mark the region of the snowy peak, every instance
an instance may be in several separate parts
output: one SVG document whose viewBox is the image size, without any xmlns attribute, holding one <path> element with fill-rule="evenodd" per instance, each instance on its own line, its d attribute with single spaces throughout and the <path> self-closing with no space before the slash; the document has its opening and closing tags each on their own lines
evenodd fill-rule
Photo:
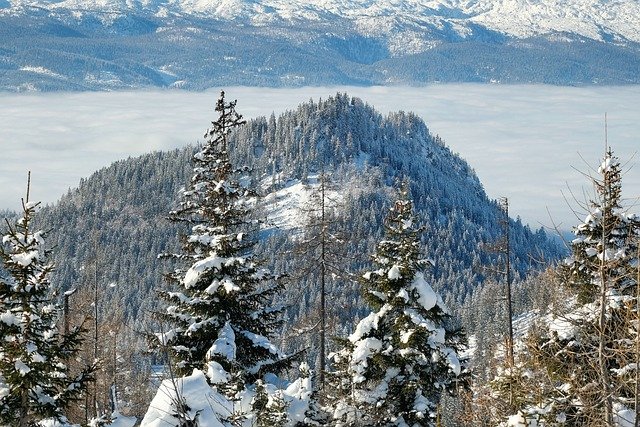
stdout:
<svg viewBox="0 0 640 427">
<path fill-rule="evenodd" d="M 557 32 L 573 33 L 596 40 L 609 41 L 613 40 L 620 41 L 628 40 L 640 42 L 640 3 L 636 1 L 574 0 L 412 0 L 401 1 L 341 0 L 308 1 L 298 0 L 66 0 L 61 1 L 49 0 L 0 0 L 0 8 L 13 11 L 42 8 L 58 12 L 66 9 L 81 12 L 102 12 L 143 13 L 161 16 L 167 13 L 177 15 L 195 15 L 224 20 L 241 20 L 254 25 L 265 25 L 276 22 L 285 23 L 306 21 L 331 25 L 339 21 L 350 23 L 363 35 L 376 36 L 403 33 L 410 36 L 428 29 L 450 31 L 463 38 L 470 36 L 477 26 L 506 35 L 521 38 Z"/>
<path fill-rule="evenodd" d="M 318 2 L 287 0 L 0 0 L 0 35 L 7 47 L 0 49 L 0 91 L 107 90 L 147 87 L 175 87 L 198 90 L 221 86 L 388 85 L 445 82 L 540 83 L 562 85 L 640 83 L 640 51 L 640 1 L 626 0 L 609 3 L 596 0 L 444 0 L 420 1 L 326 0 Z"/>
</svg>

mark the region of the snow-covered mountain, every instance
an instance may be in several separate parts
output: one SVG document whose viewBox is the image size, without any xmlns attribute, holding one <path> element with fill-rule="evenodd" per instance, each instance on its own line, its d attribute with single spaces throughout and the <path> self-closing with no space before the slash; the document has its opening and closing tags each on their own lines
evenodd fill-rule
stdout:
<svg viewBox="0 0 640 427">
<path fill-rule="evenodd" d="M 258 26 L 280 25 L 307 21 L 326 24 L 329 28 L 340 23 L 349 23 L 359 34 L 372 37 L 383 36 L 394 39 L 394 46 L 398 52 L 420 52 L 430 47 L 423 30 L 437 28 L 465 38 L 473 34 L 476 27 L 519 38 L 524 38 L 551 33 L 565 32 L 601 41 L 640 42 L 640 3 L 632 0 L 433 0 L 392 0 L 384 1 L 362 0 L 326 0 L 314 1 L 292 0 L 66 0 L 4 0 L 5 13 L 25 13 L 34 8 L 49 10 L 53 13 L 67 13 L 72 10 L 75 17 L 88 13 L 129 14 L 152 14 L 158 17 L 173 15 L 189 15 L 226 20 L 236 20 Z"/>
<path fill-rule="evenodd" d="M 477 265 L 491 262 L 491 255 L 481 249 L 483 244 L 497 239 L 501 232 L 500 220 L 503 214 L 496 202 L 488 198 L 472 168 L 448 148 L 441 139 L 431 134 L 423 121 L 411 113 L 392 113 L 384 117 L 359 99 L 339 94 L 324 101 L 306 103 L 277 117 L 253 119 L 233 136 L 232 155 L 235 164 L 248 166 L 255 176 L 256 186 L 264 197 L 260 206 L 262 225 L 260 250 L 279 275 L 299 269 L 305 254 L 291 251 L 291 244 L 304 233 L 300 227 L 309 222 L 310 198 L 318 196 L 318 173 L 321 164 L 328 176 L 326 196 L 340 220 L 332 221 L 332 232 L 349 240 L 341 257 L 342 269 L 357 272 L 368 262 L 392 197 L 396 194 L 392 187 L 403 177 L 410 181 L 420 222 L 424 224 L 424 240 L 429 248 L 426 254 L 435 264 L 432 283 L 445 294 L 461 303 L 485 277 Z M 97 172 L 40 214 L 43 228 L 52 230 L 50 237 L 56 245 L 56 279 L 61 286 L 82 282 L 82 268 L 95 251 L 94 241 L 85 236 L 97 236 L 101 243 L 100 263 L 105 283 L 119 283 L 118 287 L 108 288 L 131 314 L 142 312 L 154 303 L 148 299 L 151 290 L 163 285 L 162 272 L 169 268 L 166 260 L 157 260 L 157 254 L 176 251 L 182 226 L 165 221 L 166 214 L 176 202 L 178 191 L 191 176 L 193 147 L 167 152 L 156 152 L 134 159 L 122 160 Z M 532 230 L 519 220 L 512 221 L 513 266 L 516 277 L 530 269 L 532 254 L 544 254 L 544 259 L 557 259 L 562 251 L 542 230 Z M 345 307 L 355 305 L 357 290 L 349 279 L 342 278 L 329 285 L 342 287 L 336 293 L 336 306 Z M 317 297 L 318 276 L 312 274 L 295 285 L 311 293 L 310 300 Z"/>
<path fill-rule="evenodd" d="M 323 0 L 317 1 L 283 0 L 0 0 L 0 35 L 5 42 L 0 50 L 1 89 L 28 89 L 29 75 L 34 89 L 84 89 L 174 85 L 197 88 L 221 84 L 291 85 L 340 83 L 363 84 L 421 83 L 439 81 L 543 82 L 561 84 L 608 83 L 637 83 L 640 60 L 640 3 L 635 0 Z M 54 60 L 41 59 L 52 55 Z"/>
</svg>

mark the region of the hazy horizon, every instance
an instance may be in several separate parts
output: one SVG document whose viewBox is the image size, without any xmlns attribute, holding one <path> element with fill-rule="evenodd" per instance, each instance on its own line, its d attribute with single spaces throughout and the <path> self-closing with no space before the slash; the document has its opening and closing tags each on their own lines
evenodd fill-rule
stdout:
<svg viewBox="0 0 640 427">
<path fill-rule="evenodd" d="M 563 192 L 571 199 L 570 190 L 582 200 L 583 189 L 590 190 L 587 180 L 581 172 L 590 173 L 597 167 L 603 154 L 605 137 L 604 115 L 608 115 L 608 140 L 623 164 L 630 160 L 623 178 L 623 196 L 636 199 L 640 192 L 640 176 L 635 155 L 640 127 L 640 86 L 614 87 L 561 87 L 538 85 L 519 85 L 443 84 L 422 87 L 310 87 L 291 89 L 236 87 L 225 88 L 228 99 L 238 99 L 238 111 L 248 118 L 295 109 L 301 102 L 330 96 L 339 91 L 361 98 L 383 113 L 400 110 L 411 111 L 423 118 L 432 133 L 440 135 L 450 149 L 458 153 L 474 168 L 490 198 L 509 197 L 511 217 L 519 216 L 534 228 L 552 225 L 549 214 L 562 229 L 568 229 L 578 221 L 563 197 Z M 32 170 L 32 199 L 50 203 L 57 201 L 70 187 L 76 187 L 81 179 L 117 160 L 158 150 L 167 150 L 199 141 L 214 116 L 213 106 L 219 91 L 191 92 L 172 90 L 154 91 L 72 93 L 0 94 L 0 149 L 2 153 L 0 169 L 0 209 L 18 209 L 25 191 L 27 170 Z"/>
</svg>

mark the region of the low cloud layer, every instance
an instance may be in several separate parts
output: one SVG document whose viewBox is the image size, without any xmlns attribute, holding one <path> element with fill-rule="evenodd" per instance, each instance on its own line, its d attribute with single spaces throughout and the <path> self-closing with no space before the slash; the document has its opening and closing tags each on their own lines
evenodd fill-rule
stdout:
<svg viewBox="0 0 640 427">
<path fill-rule="evenodd" d="M 227 88 L 227 98 L 238 100 L 238 110 L 247 118 L 293 109 L 300 103 L 311 99 L 325 98 L 339 91 L 360 97 L 383 113 L 396 110 L 413 111 L 425 120 L 432 133 L 440 135 L 451 149 L 467 160 L 476 171 L 490 197 L 509 196 L 512 216 L 518 215 L 535 228 L 553 223 L 548 214 L 566 230 L 578 221 L 565 201 L 563 194 L 570 198 L 569 189 L 582 198 L 582 189 L 591 189 L 581 172 L 590 173 L 597 167 L 604 150 L 604 115 L 608 114 L 608 140 L 618 156 L 631 167 L 637 164 L 636 152 L 640 138 L 640 86 L 574 88 L 543 86 L 464 85 L 437 85 L 420 88 L 390 87 L 357 88 L 351 87 L 283 89 L 246 88 Z M 145 91 L 139 92 L 57 94 L 0 94 L 0 208 L 17 209 L 25 191 L 27 170 L 32 170 L 32 198 L 53 204 L 68 188 L 77 186 L 80 179 L 117 160 L 157 150 L 164 150 L 198 142 L 214 116 L 213 106 L 218 92 Z M 623 177 L 623 193 L 631 199 L 640 196 L 640 168 L 634 166 Z"/>
</svg>

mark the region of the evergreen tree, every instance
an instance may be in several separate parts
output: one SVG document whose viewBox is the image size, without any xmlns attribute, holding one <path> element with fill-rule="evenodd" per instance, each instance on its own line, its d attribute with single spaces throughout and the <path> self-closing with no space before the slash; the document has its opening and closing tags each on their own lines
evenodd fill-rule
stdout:
<svg viewBox="0 0 640 427">
<path fill-rule="evenodd" d="M 169 214 L 171 221 L 187 223 L 192 229 L 183 241 L 181 253 L 168 255 L 184 265 L 166 276 L 176 289 L 161 293 L 169 305 L 160 317 L 172 327 L 157 336 L 161 339 L 155 344 L 167 347 L 178 376 L 188 375 L 195 369 L 203 369 L 209 373 L 209 380 L 231 399 L 235 399 L 238 393 L 268 373 L 278 373 L 291 364 L 291 357 L 286 357 L 268 339 L 280 325 L 282 308 L 268 305 L 281 287 L 253 254 L 252 249 L 255 243 L 251 236 L 255 226 L 249 216 L 255 194 L 242 181 L 239 170 L 234 169 L 229 160 L 228 135 L 244 122 L 235 109 L 236 102 L 226 103 L 223 91 L 215 106 L 219 116 L 205 135 L 206 140 L 201 149 L 193 156 L 194 173 L 188 187 L 183 193 L 179 208 Z"/>
<path fill-rule="evenodd" d="M 45 247 L 45 232 L 32 230 L 32 222 L 38 203 L 29 202 L 27 194 L 27 201 L 23 203 L 22 217 L 12 226 L 6 221 L 8 228 L 0 246 L 0 259 L 2 263 L 0 270 L 0 335 L 2 342 L 0 349 L 0 424 L 23 427 L 40 425 L 45 420 L 54 420 L 63 424 L 67 423 L 65 409 L 80 397 L 87 385 L 95 366 L 88 367 L 77 375 L 71 375 L 68 363 L 79 351 L 84 331 L 80 326 L 66 333 L 60 333 L 57 325 L 61 313 L 50 279 L 54 266 L 46 260 L 49 252 Z"/>
<path fill-rule="evenodd" d="M 590 203 L 589 212 L 584 221 L 574 229 L 575 238 L 572 243 L 572 256 L 560 269 L 561 276 L 568 287 L 576 292 L 580 303 L 594 303 L 600 294 L 602 282 L 606 281 L 606 287 L 618 294 L 626 294 L 635 295 L 635 272 L 632 260 L 636 259 L 638 220 L 636 216 L 626 213 L 622 205 L 621 165 L 610 149 L 598 169 L 599 177 L 594 179 L 595 198 Z"/>
<path fill-rule="evenodd" d="M 451 316 L 439 296 L 425 280 L 423 270 L 429 262 L 421 258 L 420 229 L 416 227 L 412 204 L 404 187 L 400 198 L 391 210 L 385 225 L 385 239 L 378 244 L 373 260 L 377 268 L 364 274 L 362 278 L 363 296 L 375 310 L 359 322 L 355 330 L 344 343 L 344 348 L 334 355 L 335 369 L 332 378 L 335 393 L 328 398 L 335 403 L 334 417 L 336 426 L 358 425 L 371 426 L 435 426 L 437 407 L 442 393 L 455 391 L 465 380 L 464 363 L 459 354 L 465 341 L 462 332 L 449 326 Z"/>
<path fill-rule="evenodd" d="M 637 295 L 638 241 L 640 237 L 640 221 L 637 216 L 624 211 L 621 195 L 621 168 L 618 160 L 609 149 L 598 171 L 598 177 L 593 178 L 595 197 L 589 204 L 589 212 L 584 221 L 575 228 L 576 237 L 571 244 L 572 254 L 558 270 L 561 283 L 576 296 L 565 305 L 563 314 L 549 317 L 542 326 L 531 331 L 525 340 L 526 346 L 523 368 L 531 371 L 524 377 L 523 394 L 531 397 L 522 401 L 519 410 L 522 417 L 542 422 L 546 425 L 610 426 L 616 425 L 633 425 L 631 412 L 628 408 L 636 405 L 637 383 L 636 371 L 638 354 L 636 343 L 638 336 L 638 302 Z M 532 396 L 533 387 L 544 391 L 543 396 Z"/>
<path fill-rule="evenodd" d="M 635 336 L 637 332 L 637 284 L 636 276 L 638 240 L 640 236 L 640 222 L 636 215 L 626 213 L 622 206 L 621 165 L 610 149 L 598 170 L 599 177 L 593 179 L 595 198 L 590 203 L 590 212 L 582 223 L 575 228 L 576 239 L 572 242 L 572 255 L 560 270 L 561 277 L 567 286 L 577 293 L 578 305 L 568 317 L 572 328 L 570 334 L 556 332 L 543 341 L 541 357 L 552 362 L 571 391 L 568 397 L 566 391 L 560 395 L 558 409 L 572 422 L 584 425 L 613 425 L 616 407 L 631 405 L 635 392 L 635 380 L 629 367 L 636 362 Z"/>
</svg>

